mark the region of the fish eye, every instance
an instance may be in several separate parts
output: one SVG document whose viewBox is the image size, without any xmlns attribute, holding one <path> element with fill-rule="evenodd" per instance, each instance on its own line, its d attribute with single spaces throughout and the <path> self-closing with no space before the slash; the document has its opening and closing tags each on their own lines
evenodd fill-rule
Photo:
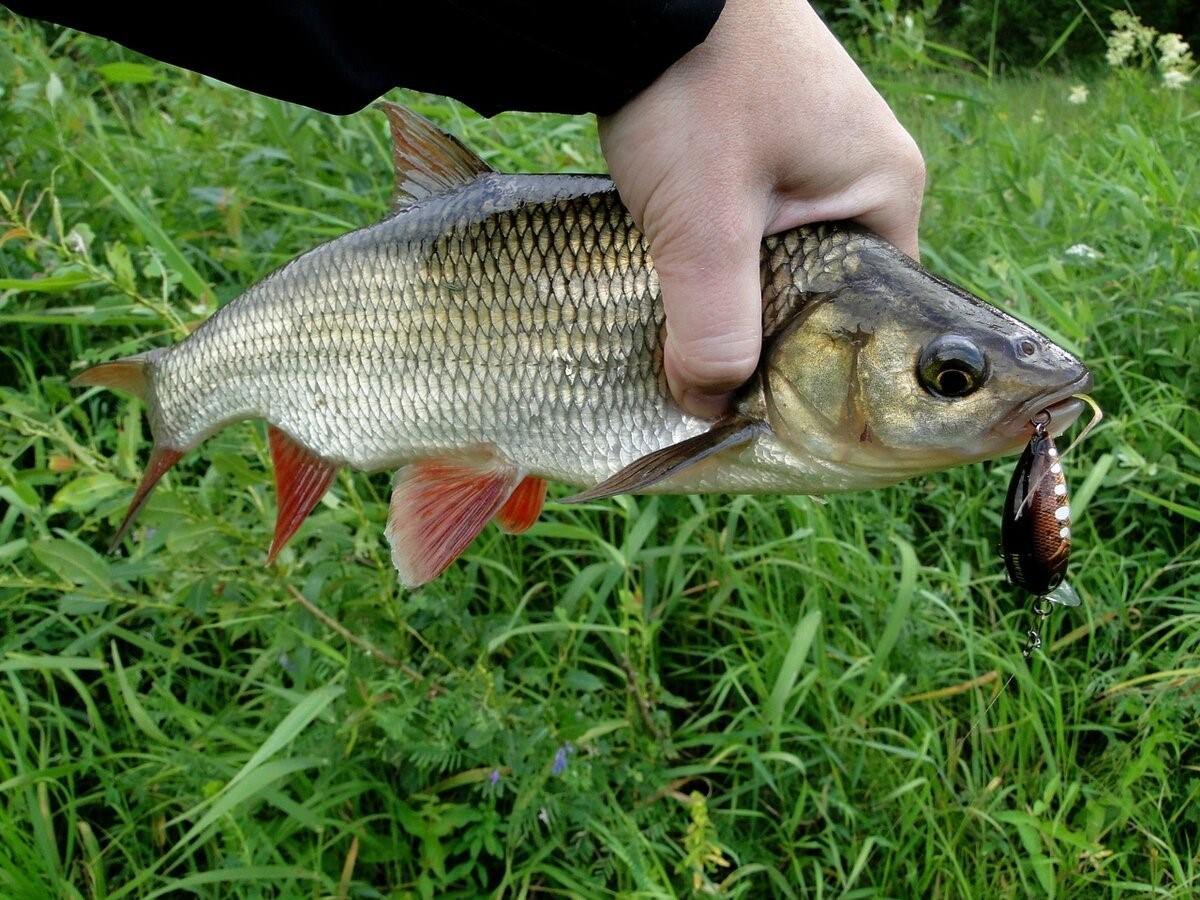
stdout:
<svg viewBox="0 0 1200 900">
<path fill-rule="evenodd" d="M 935 339 L 924 348 L 918 361 L 917 373 L 919 382 L 926 391 L 940 398 L 959 398 L 971 394 L 981 386 L 987 377 L 987 359 L 983 352 L 975 343 L 960 335 L 944 335 Z"/>
</svg>

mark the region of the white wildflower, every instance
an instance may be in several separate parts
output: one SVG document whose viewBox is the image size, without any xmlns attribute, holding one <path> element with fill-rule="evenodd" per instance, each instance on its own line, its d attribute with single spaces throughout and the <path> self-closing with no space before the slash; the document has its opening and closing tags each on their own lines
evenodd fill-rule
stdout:
<svg viewBox="0 0 1200 900">
<path fill-rule="evenodd" d="M 1112 32 L 1107 39 L 1106 61 L 1113 68 L 1125 65 L 1134 53 L 1135 47 L 1134 35 L 1130 32 L 1122 30 Z"/>
<path fill-rule="evenodd" d="M 1191 68 L 1192 63 L 1190 46 L 1178 33 L 1164 33 L 1158 37 L 1157 46 L 1159 54 L 1159 65 L 1162 70 L 1183 69 Z"/>
<path fill-rule="evenodd" d="M 1119 30 L 1123 30 L 1131 34 L 1136 45 L 1140 49 L 1147 50 L 1151 47 L 1157 31 L 1154 27 L 1144 25 L 1138 16 L 1122 11 L 1115 11 L 1112 16 L 1112 21 Z"/>
<path fill-rule="evenodd" d="M 1096 260 L 1101 258 L 1103 254 L 1088 245 L 1084 243 L 1077 243 L 1067 248 L 1064 252 L 1064 256 L 1090 260 Z"/>
<path fill-rule="evenodd" d="M 1177 33 L 1167 33 L 1160 35 L 1156 45 L 1159 53 L 1158 65 L 1162 75 L 1163 88 L 1179 90 L 1191 80 L 1191 71 L 1195 64 L 1189 44 Z"/>
<path fill-rule="evenodd" d="M 1114 28 L 1106 38 L 1107 47 L 1105 57 L 1108 64 L 1113 68 L 1127 66 L 1144 67 L 1152 61 L 1152 51 L 1157 33 L 1155 28 L 1144 25 L 1137 16 L 1122 10 L 1112 12 L 1111 19 Z"/>
<path fill-rule="evenodd" d="M 1034 124 L 1042 124 L 1045 119 L 1044 111 L 1040 109 L 1035 109 L 1031 115 L 1031 122 Z"/>
<path fill-rule="evenodd" d="M 1140 19 L 1136 16 L 1124 10 L 1114 10 L 1111 15 L 1111 20 L 1115 28 L 1119 30 L 1128 30 L 1133 27 L 1141 25 Z"/>
<path fill-rule="evenodd" d="M 1080 84 L 1071 86 L 1067 99 L 1070 104 L 1079 105 L 1086 103 L 1089 97 L 1089 90 L 1086 85 Z"/>
<path fill-rule="evenodd" d="M 1163 86 L 1167 89 L 1182 89 L 1183 86 L 1191 81 L 1191 76 L 1180 70 L 1173 69 L 1164 72 L 1162 76 Z"/>
</svg>

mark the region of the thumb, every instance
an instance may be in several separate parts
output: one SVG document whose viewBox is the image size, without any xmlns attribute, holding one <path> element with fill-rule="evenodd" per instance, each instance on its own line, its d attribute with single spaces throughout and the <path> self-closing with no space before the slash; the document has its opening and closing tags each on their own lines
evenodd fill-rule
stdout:
<svg viewBox="0 0 1200 900">
<path fill-rule="evenodd" d="M 664 355 L 665 374 L 676 401 L 691 414 L 711 419 L 727 411 L 731 392 L 749 378 L 757 366 L 761 345 L 762 303 L 760 269 L 761 222 L 726 229 L 714 224 L 723 218 L 692 215 L 680 229 L 655 228 L 659 223 L 646 222 L 651 235 L 651 251 L 659 277 L 667 321 L 667 334 Z"/>
</svg>

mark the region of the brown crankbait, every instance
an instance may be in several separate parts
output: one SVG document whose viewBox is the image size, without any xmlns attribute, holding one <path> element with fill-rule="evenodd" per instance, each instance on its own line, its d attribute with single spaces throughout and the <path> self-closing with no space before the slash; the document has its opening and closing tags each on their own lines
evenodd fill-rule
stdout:
<svg viewBox="0 0 1200 900">
<path fill-rule="evenodd" d="M 1043 410 L 1032 421 L 1034 432 L 1013 473 L 1005 503 L 1002 521 L 1002 553 L 1011 583 L 1030 592 L 1035 598 L 1032 610 L 1038 626 L 1027 631 L 1022 654 L 1027 661 L 1043 646 L 1039 628 L 1048 619 L 1054 604 L 1072 608 L 1081 604 L 1080 598 L 1065 580 L 1071 549 L 1071 515 L 1062 459 L 1099 424 L 1103 417 L 1101 408 L 1088 395 L 1077 394 L 1071 396 L 1091 407 L 1093 418 L 1082 432 L 1060 457 L 1050 432 L 1051 410 Z M 1015 670 L 973 723 L 958 745 L 959 750 L 1001 694 L 1005 693 L 1017 674 Z"/>
<path fill-rule="evenodd" d="M 1014 471 L 1005 503 L 1002 525 L 1002 552 L 1011 583 L 1041 598 L 1059 586 L 1066 573 L 1071 549 L 1070 512 L 1065 476 L 1053 438 L 1048 430 L 1049 416 L 1044 414 L 1034 424 L 1035 430 Z"/>
</svg>

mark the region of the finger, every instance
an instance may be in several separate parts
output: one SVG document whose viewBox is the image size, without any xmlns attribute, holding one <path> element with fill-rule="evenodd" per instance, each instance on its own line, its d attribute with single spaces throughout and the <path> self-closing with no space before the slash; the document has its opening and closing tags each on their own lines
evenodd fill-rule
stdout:
<svg viewBox="0 0 1200 900">
<path fill-rule="evenodd" d="M 899 128 L 889 139 L 872 145 L 872 157 L 862 161 L 849 160 L 856 177 L 849 185 L 813 195 L 803 172 L 795 172 L 782 190 L 776 213 L 766 224 L 765 233 L 771 234 L 813 222 L 852 220 L 882 237 L 914 259 L 919 255 L 918 232 L 926 175 L 925 163 L 917 146 L 906 132 Z M 886 157 L 880 159 L 880 149 L 886 150 Z"/>
<path fill-rule="evenodd" d="M 925 185 L 926 171 L 922 157 L 914 142 L 905 134 L 904 139 L 897 142 L 898 151 L 886 184 L 873 194 L 867 193 L 864 198 L 866 209 L 853 217 L 862 225 L 878 234 L 914 259 L 919 259 L 919 222 Z"/>
<path fill-rule="evenodd" d="M 706 225 L 704 217 L 693 215 L 684 230 L 660 232 L 660 238 L 652 247 L 668 321 L 664 360 L 667 380 L 678 403 L 691 414 L 711 418 L 726 412 L 732 391 L 748 380 L 757 365 L 761 344 L 761 289 L 759 265 L 761 225 L 742 226 L 725 230 Z"/>
<path fill-rule="evenodd" d="M 876 208 L 860 214 L 854 217 L 857 222 L 886 240 L 915 260 L 919 259 L 919 205 L 914 209 L 906 204 L 896 204 Z"/>
</svg>

